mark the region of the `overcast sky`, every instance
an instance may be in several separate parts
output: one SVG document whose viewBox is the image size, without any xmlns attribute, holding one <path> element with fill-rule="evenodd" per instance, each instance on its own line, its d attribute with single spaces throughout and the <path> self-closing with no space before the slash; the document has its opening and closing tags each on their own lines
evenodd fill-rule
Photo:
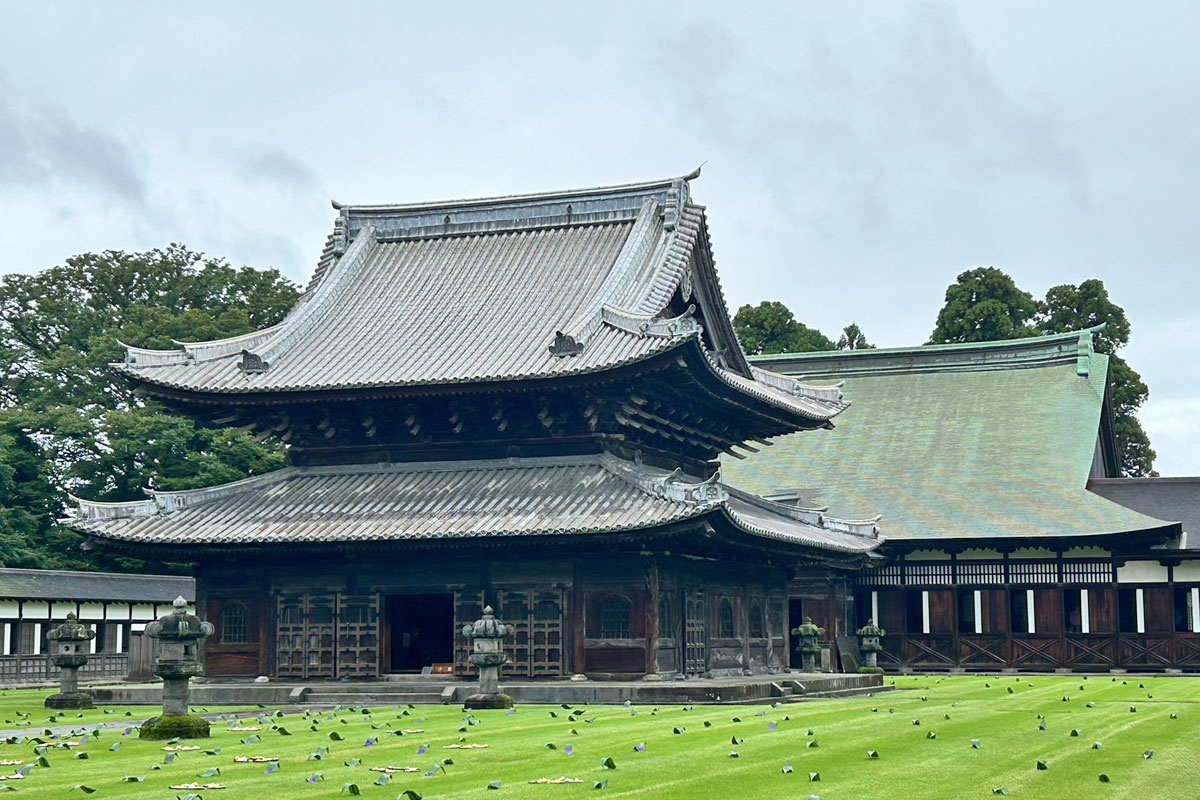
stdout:
<svg viewBox="0 0 1200 800">
<path fill-rule="evenodd" d="M 994 264 L 1038 297 L 1051 285 L 1100 277 L 1131 318 L 1134 336 L 1124 354 L 1152 389 L 1142 416 L 1165 475 L 1200 474 L 1200 201 L 1200 2 L 785 3 L 737 6 L 729 3 L 284 3 L 5 3 L 0 10 L 0 272 L 39 270 L 78 252 L 149 248 L 177 241 L 238 263 L 277 267 L 294 280 L 306 281 L 333 220 L 330 198 L 352 203 L 416 201 L 598 185 L 682 174 L 707 161 L 693 196 L 708 207 L 716 257 L 730 305 L 777 298 L 831 337 L 853 320 L 881 347 L 925 342 L 948 285 L 963 269 Z"/>
</svg>

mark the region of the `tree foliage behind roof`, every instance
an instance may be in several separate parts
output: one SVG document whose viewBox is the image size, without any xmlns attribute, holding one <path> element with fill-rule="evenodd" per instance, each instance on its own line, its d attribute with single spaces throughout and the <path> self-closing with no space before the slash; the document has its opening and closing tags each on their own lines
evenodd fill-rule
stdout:
<svg viewBox="0 0 1200 800">
<path fill-rule="evenodd" d="M 248 433 L 235 429 L 206 429 L 135 395 L 129 385 L 107 366 L 124 355 L 119 342 L 143 347 L 170 348 L 173 340 L 204 340 L 243 334 L 278 322 L 297 301 L 297 288 L 273 269 L 237 268 L 179 245 L 137 253 L 114 251 L 71 257 L 65 263 L 32 275 L 12 274 L 0 279 L 0 465 L 0 559 L 6 566 L 79 568 L 115 566 L 103 556 L 81 552 L 79 537 L 54 525 L 68 491 L 90 499 L 125 500 L 142 498 L 142 488 L 181 489 L 214 484 L 277 468 L 285 463 L 282 450 L 255 442 Z"/>
<path fill-rule="evenodd" d="M 836 343 L 820 331 L 798 321 L 791 310 L 779 301 L 763 301 L 758 306 L 744 305 L 739 309 L 733 320 L 735 330 L 743 347 L 748 354 L 754 355 L 873 348 L 857 324 L 853 322 L 844 328 L 841 335 Z"/>
<path fill-rule="evenodd" d="M 1123 308 L 1111 301 L 1103 281 L 1094 279 L 1051 287 L 1042 302 L 1019 288 L 1010 276 L 995 267 L 982 267 L 962 272 L 946 290 L 945 303 L 938 315 L 929 344 L 985 341 L 1081 330 L 1105 323 L 1105 328 L 1094 336 L 1095 349 L 1110 356 L 1110 378 L 1114 432 L 1121 475 L 1133 477 L 1152 475 L 1155 454 L 1136 414 L 1148 396 L 1148 388 L 1139 375 L 1116 352 L 1129 342 L 1131 327 Z"/>
</svg>

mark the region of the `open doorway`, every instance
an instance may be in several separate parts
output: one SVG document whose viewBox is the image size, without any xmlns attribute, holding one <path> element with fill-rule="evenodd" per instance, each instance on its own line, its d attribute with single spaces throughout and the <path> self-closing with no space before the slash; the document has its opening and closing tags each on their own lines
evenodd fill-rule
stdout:
<svg viewBox="0 0 1200 800">
<path fill-rule="evenodd" d="M 395 673 L 417 673 L 435 664 L 452 662 L 454 625 L 453 594 L 431 594 L 391 595 L 387 597 L 387 616 L 390 639 L 389 671 Z"/>
</svg>

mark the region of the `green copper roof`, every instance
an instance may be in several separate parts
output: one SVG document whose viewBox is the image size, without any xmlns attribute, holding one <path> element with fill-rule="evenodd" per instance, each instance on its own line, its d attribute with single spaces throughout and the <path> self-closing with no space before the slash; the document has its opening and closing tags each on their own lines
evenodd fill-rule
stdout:
<svg viewBox="0 0 1200 800">
<path fill-rule="evenodd" d="M 789 435 L 743 461 L 726 459 L 723 479 L 740 488 L 769 496 L 794 492 L 803 506 L 827 506 L 832 515 L 859 519 L 881 514 L 880 533 L 891 539 L 993 538 L 1097 535 L 1162 528 L 1168 523 L 1137 513 L 1085 489 L 1097 445 L 1108 358 L 1091 350 L 1091 331 L 1084 332 L 980 344 L 784 355 L 754 358 L 756 365 L 819 383 L 844 382 L 844 397 L 852 403 L 833 429 Z"/>
</svg>

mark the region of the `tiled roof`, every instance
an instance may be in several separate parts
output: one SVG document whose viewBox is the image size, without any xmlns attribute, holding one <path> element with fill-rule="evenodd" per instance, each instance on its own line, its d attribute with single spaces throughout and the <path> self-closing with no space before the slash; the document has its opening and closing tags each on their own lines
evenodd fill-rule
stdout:
<svg viewBox="0 0 1200 800">
<path fill-rule="evenodd" d="M 1078 536 L 1160 529 L 1170 524 L 1113 503 L 1085 489 L 1096 450 L 1108 357 L 1092 352 L 1090 332 L 981 344 L 755 357 L 756 366 L 781 370 L 810 382 L 844 383 L 842 390 L 853 405 L 834 430 L 806 436 L 788 435 L 742 461 L 726 460 L 723 473 L 730 484 L 769 497 L 792 496 L 807 505 L 828 507 L 832 514 L 859 518 L 881 513 L 880 531 L 890 540 Z"/>
<path fill-rule="evenodd" d="M 75 513 L 64 522 L 77 531 L 112 540 L 167 545 L 258 545 L 593 534 L 652 528 L 711 514 L 720 514 L 744 533 L 842 553 L 867 553 L 879 543 L 871 521 L 838 528 L 815 515 L 807 518 L 785 506 L 728 493 L 714 481 L 699 483 L 680 475 L 635 465 L 607 455 L 491 461 L 291 468 L 214 488 L 177 492 L 151 492 L 151 500 L 113 504 L 76 501 Z"/>
<path fill-rule="evenodd" d="M 1188 535 L 1187 545 L 1192 548 L 1200 547 L 1200 477 L 1149 477 L 1145 478 L 1116 478 L 1094 479 L 1088 482 L 1089 490 L 1111 501 L 1143 514 L 1166 520 L 1180 521 L 1183 532 Z"/>
<path fill-rule="evenodd" d="M 190 577 L 178 576 L 130 574 L 6 568 L 0 568 L 0 597 L 10 599 L 28 599 L 168 603 L 181 595 L 190 602 L 195 601 L 195 580 Z"/>
<path fill-rule="evenodd" d="M 150 385 L 178 391 L 231 394 L 337 390 L 537 379 L 600 371 L 643 360 L 692 340 L 704 343 L 701 327 L 691 315 L 670 304 L 674 296 L 691 297 L 698 247 L 707 248 L 703 208 L 690 203 L 687 179 L 553 194 L 405 206 L 344 206 L 308 291 L 282 323 L 270 329 L 220 341 L 184 344 L 172 352 L 130 348 L 118 369 Z M 738 391 L 749 391 L 811 419 L 825 421 L 846 406 L 839 402 L 814 402 L 807 394 L 759 388 L 735 343 L 710 367 Z M 583 348 L 570 356 L 552 353 L 559 331 Z M 712 324 L 727 327 L 726 308 L 703 309 Z"/>
</svg>

